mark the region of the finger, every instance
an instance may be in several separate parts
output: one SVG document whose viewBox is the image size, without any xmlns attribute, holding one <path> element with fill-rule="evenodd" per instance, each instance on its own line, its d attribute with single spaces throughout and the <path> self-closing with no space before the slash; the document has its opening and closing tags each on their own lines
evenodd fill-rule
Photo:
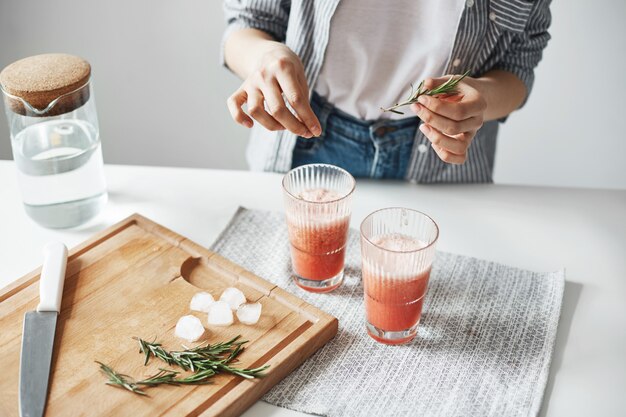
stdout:
<svg viewBox="0 0 626 417">
<path fill-rule="evenodd" d="M 462 155 L 466 153 L 469 145 L 469 141 L 450 137 L 443 134 L 433 127 L 426 124 L 421 124 L 419 129 L 432 143 L 442 148 L 451 153 L 458 155 Z"/>
<path fill-rule="evenodd" d="M 424 81 L 424 87 L 427 89 L 433 89 L 447 82 L 452 78 L 459 78 L 462 76 L 458 75 L 444 75 L 446 76 L 438 77 L 426 78 Z M 450 96 L 454 96 L 451 94 L 444 94 Z M 459 87 L 463 87 L 463 84 L 460 84 Z"/>
<path fill-rule="evenodd" d="M 303 123 L 296 118 L 286 106 L 279 86 L 276 80 L 269 82 L 260 87 L 268 107 L 269 112 L 272 116 L 275 119 L 288 130 L 293 133 L 310 139 L 313 135 Z"/>
<path fill-rule="evenodd" d="M 250 129 L 253 125 L 253 121 L 241 108 L 247 99 L 247 93 L 243 90 L 238 90 L 230 96 L 227 100 L 227 106 L 232 118 L 238 123 Z"/>
<path fill-rule="evenodd" d="M 449 94 L 440 94 L 433 97 L 435 97 L 441 100 L 445 100 L 451 102 L 460 102 L 464 97 L 464 95 L 460 93 L 453 94 L 447 93 Z"/>
<path fill-rule="evenodd" d="M 445 76 L 441 77 L 436 77 L 426 78 L 424 81 L 424 87 L 427 89 L 432 89 L 446 82 L 450 79 L 450 76 Z"/>
<path fill-rule="evenodd" d="M 248 101 L 247 99 L 248 106 L 247 110 L 250 115 L 251 116 L 267 129 L 271 131 L 282 130 L 286 129 L 265 110 L 263 95 L 260 90 L 255 89 L 248 92 Z"/>
<path fill-rule="evenodd" d="M 303 89 L 301 84 L 297 80 L 293 73 L 283 71 L 278 73 L 276 79 L 284 95 L 293 108 L 296 112 L 301 122 L 306 126 L 308 130 L 316 136 L 321 135 L 321 126 L 318 119 L 311 108 L 309 100 L 308 88 Z"/>
<path fill-rule="evenodd" d="M 464 163 L 466 159 L 466 155 L 458 155 L 451 153 L 445 149 L 438 146 L 434 144 L 431 145 L 441 160 L 445 162 L 450 164 L 459 165 Z"/>
<path fill-rule="evenodd" d="M 469 100 L 456 102 L 449 100 L 442 100 L 432 96 L 422 95 L 418 98 L 418 102 L 433 112 L 446 117 L 450 119 L 460 121 L 480 114 L 484 108 L 483 103 L 479 100 Z"/>
<path fill-rule="evenodd" d="M 478 130 L 482 125 L 482 120 L 477 116 L 467 119 L 459 121 L 450 119 L 433 112 L 421 104 L 415 104 L 411 106 L 411 108 L 423 122 L 434 127 L 448 136 L 455 135 L 474 130 Z"/>
</svg>

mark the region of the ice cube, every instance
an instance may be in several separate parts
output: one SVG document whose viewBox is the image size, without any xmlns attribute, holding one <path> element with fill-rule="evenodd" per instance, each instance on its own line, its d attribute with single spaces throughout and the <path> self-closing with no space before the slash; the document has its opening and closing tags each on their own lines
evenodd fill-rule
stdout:
<svg viewBox="0 0 626 417">
<path fill-rule="evenodd" d="M 403 234 L 395 233 L 388 234 L 376 235 L 370 239 L 372 243 L 387 250 L 404 252 L 415 251 L 427 247 L 428 243 Z"/>
<path fill-rule="evenodd" d="M 211 306 L 208 313 L 208 318 L 207 320 L 209 325 L 220 326 L 230 326 L 233 322 L 233 314 L 231 309 L 228 303 L 224 301 L 215 301 Z"/>
<path fill-rule="evenodd" d="M 194 342 L 201 338 L 205 331 L 200 319 L 192 315 L 187 315 L 180 318 L 177 323 L 175 329 L 175 335 L 180 338 L 184 339 L 190 342 Z"/>
<path fill-rule="evenodd" d="M 322 188 L 312 188 L 303 190 L 298 194 L 298 198 L 310 202 L 329 202 L 341 199 L 342 196 L 336 191 L 330 189 Z"/>
<path fill-rule="evenodd" d="M 224 301 L 227 302 L 232 310 L 236 310 L 242 304 L 246 302 L 246 298 L 242 291 L 238 289 L 233 287 L 228 287 L 230 288 L 226 288 L 220 297 L 220 301 Z"/>
<path fill-rule="evenodd" d="M 215 301 L 212 295 L 206 292 L 199 292 L 192 297 L 190 304 L 190 309 L 196 311 L 208 313 L 210 307 Z"/>
<path fill-rule="evenodd" d="M 237 317 L 241 323 L 248 325 L 252 325 L 256 324 L 259 320 L 261 314 L 262 308 L 261 303 L 249 303 L 240 305 L 237 311 Z"/>
</svg>

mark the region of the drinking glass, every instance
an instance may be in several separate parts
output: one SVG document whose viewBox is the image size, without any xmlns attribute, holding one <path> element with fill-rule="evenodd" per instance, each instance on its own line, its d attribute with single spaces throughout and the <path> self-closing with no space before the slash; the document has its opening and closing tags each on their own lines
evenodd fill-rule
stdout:
<svg viewBox="0 0 626 417">
<path fill-rule="evenodd" d="M 348 234 L 351 211 L 351 196 L 355 187 L 355 180 L 348 172 L 336 166 L 324 164 L 310 164 L 295 168 L 288 172 L 283 179 L 284 198 L 295 284 L 306 290 L 313 292 L 329 292 L 340 286 L 343 280 L 346 245 Z"/>
<path fill-rule="evenodd" d="M 398 344 L 407 343 L 416 336 L 435 252 L 435 247 L 440 232 L 434 220 L 425 214 L 415 210 L 404 208 L 385 208 L 372 213 L 365 218 L 361 225 L 362 273 L 363 277 L 366 315 L 366 328 L 369 335 L 377 341 L 386 344 Z"/>
</svg>

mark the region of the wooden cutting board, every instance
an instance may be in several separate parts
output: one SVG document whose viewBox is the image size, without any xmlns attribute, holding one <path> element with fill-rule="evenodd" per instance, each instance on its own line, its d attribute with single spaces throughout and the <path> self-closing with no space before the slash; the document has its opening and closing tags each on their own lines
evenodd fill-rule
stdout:
<svg viewBox="0 0 626 417">
<path fill-rule="evenodd" d="M 61 312 L 57 326 L 46 416 L 162 416 L 232 416 L 241 414 L 268 390 L 332 338 L 337 333 L 337 319 L 203 247 L 139 215 L 133 215 L 70 251 Z M 151 340 L 156 337 L 168 349 L 181 349 L 181 341 L 173 335 L 177 319 L 186 314 L 198 315 L 208 331 L 208 342 L 225 341 L 239 334 L 250 341 L 239 358 L 238 367 L 252 368 L 266 364 L 272 365 L 263 379 L 248 380 L 230 375 L 218 375 L 210 386 L 165 386 L 148 389 L 149 397 L 142 397 L 123 390 L 105 385 L 106 379 L 94 361 L 98 360 L 110 365 L 119 372 L 138 377 L 146 377 L 165 365 L 153 359 L 146 368 L 133 336 Z M 40 268 L 0 291 L 0 417 L 18 416 L 18 394 L 19 362 L 24 312 L 35 309 L 38 303 Z M 250 302 L 259 301 L 263 306 L 262 319 L 253 327 L 238 322 L 228 327 L 208 327 L 205 313 L 189 313 L 190 298 L 202 289 L 217 297 L 229 286 L 240 288 Z"/>
</svg>

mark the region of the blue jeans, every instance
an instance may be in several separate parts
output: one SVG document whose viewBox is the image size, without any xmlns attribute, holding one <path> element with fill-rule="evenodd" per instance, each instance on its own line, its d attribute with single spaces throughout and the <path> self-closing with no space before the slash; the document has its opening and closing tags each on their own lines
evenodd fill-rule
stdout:
<svg viewBox="0 0 626 417">
<path fill-rule="evenodd" d="M 323 133 L 320 137 L 308 139 L 298 136 L 293 154 L 292 167 L 314 163 L 325 163 L 342 167 L 356 177 L 398 179 L 404 178 L 409 162 L 416 132 L 420 118 L 414 117 L 398 120 L 363 121 L 337 109 L 313 92 L 311 105 L 321 124 Z"/>
</svg>

